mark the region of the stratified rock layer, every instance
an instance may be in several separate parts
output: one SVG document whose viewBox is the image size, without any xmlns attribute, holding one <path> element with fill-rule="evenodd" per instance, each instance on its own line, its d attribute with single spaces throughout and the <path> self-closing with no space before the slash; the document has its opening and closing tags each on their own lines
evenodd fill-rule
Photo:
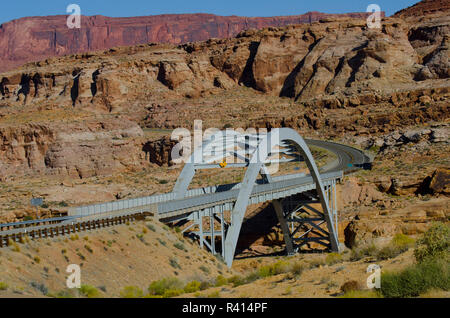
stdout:
<svg viewBox="0 0 450 318">
<path fill-rule="evenodd" d="M 4 71 L 31 61 L 35 61 L 55 56 L 107 49 L 118 46 L 128 46 L 153 42 L 178 44 L 183 43 L 206 40 L 210 38 L 231 38 L 243 30 L 252 28 L 257 29 L 270 26 L 285 26 L 291 24 L 307 23 L 317 21 L 325 17 L 344 16 L 359 18 L 366 16 L 366 13 L 353 13 L 341 15 L 335 15 L 316 12 L 312 12 L 302 15 L 279 17 L 252 18 L 232 16 L 226 17 L 207 14 L 164 15 L 124 18 L 113 18 L 101 16 L 81 17 L 81 29 L 68 29 L 67 24 L 67 16 L 29 17 L 11 21 L 0 26 L 0 71 Z"/>
</svg>

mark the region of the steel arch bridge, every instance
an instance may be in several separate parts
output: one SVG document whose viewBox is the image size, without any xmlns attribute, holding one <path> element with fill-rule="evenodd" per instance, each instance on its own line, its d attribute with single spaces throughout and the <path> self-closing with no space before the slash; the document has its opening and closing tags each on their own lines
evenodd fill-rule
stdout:
<svg viewBox="0 0 450 318">
<path fill-rule="evenodd" d="M 204 209 L 195 214 L 190 218 L 199 229 L 196 233 L 200 240 L 201 246 L 205 243 L 215 255 L 215 238 L 219 236 L 222 241 L 222 255 L 229 267 L 232 265 L 241 227 L 248 205 L 257 202 L 271 201 L 275 209 L 283 234 L 288 254 L 292 254 L 302 245 L 311 241 L 324 245 L 333 251 L 339 251 L 337 229 L 336 182 L 342 178 L 342 173 L 339 172 L 322 181 L 318 168 L 307 144 L 295 130 L 286 128 L 281 128 L 262 135 L 250 135 L 222 132 L 213 135 L 199 149 L 195 149 L 192 155 L 182 171 L 173 190 L 177 199 L 185 199 L 190 184 L 197 171 L 204 169 L 209 169 L 218 167 L 215 161 L 225 161 L 230 155 L 240 159 L 241 163 L 233 163 L 222 167 L 241 167 L 246 168 L 244 179 L 237 188 L 235 200 L 231 206 L 216 201 L 213 207 Z M 282 178 L 273 178 L 270 174 L 266 164 L 300 161 L 302 157 L 310 172 L 312 182 L 305 192 L 315 187 L 317 197 L 311 196 L 310 200 L 298 203 L 295 207 L 291 201 L 285 199 L 302 190 L 300 187 L 289 192 L 285 192 L 289 187 L 286 181 L 297 181 L 302 175 L 288 175 Z M 277 186 L 281 183 L 281 191 L 274 191 L 268 194 L 260 195 L 255 199 L 253 194 L 259 190 L 259 185 L 272 185 Z M 307 208 L 315 217 L 299 218 L 294 214 L 304 212 Z M 231 210 L 231 220 L 230 224 L 225 224 L 223 213 L 226 209 Z M 294 155 L 293 159 L 270 159 L 274 154 Z M 210 229 L 203 231 L 204 217 L 209 217 Z M 308 224 L 310 228 L 300 236 L 296 236 L 300 229 Z M 312 208 L 311 203 L 321 203 L 322 211 Z M 215 230 L 214 220 L 218 220 L 220 225 L 218 234 Z M 317 235 L 313 238 L 306 235 L 311 232 Z M 289 227 L 289 223 L 297 223 L 296 227 Z M 326 230 L 319 226 L 326 223 Z M 240 153 L 237 148 L 244 150 L 244 154 Z M 258 180 L 258 174 L 263 178 Z M 209 242 L 205 240 L 209 236 Z"/>
<path fill-rule="evenodd" d="M 188 159 L 171 193 L 162 194 L 85 206 L 70 208 L 67 217 L 43 220 L 37 220 L 7 224 L 0 224 L 0 248 L 11 238 L 15 240 L 31 233 L 32 238 L 68 234 L 72 231 L 78 231 L 89 229 L 99 227 L 103 224 L 117 224 L 117 219 L 153 214 L 162 222 L 186 226 L 182 232 L 197 238 L 202 248 L 206 246 L 213 254 L 221 254 L 228 266 L 232 266 L 240 231 L 247 207 L 252 204 L 268 202 L 272 203 L 282 230 L 288 255 L 293 254 L 311 243 L 319 244 L 331 251 L 339 251 L 338 230 L 338 214 L 336 196 L 336 185 L 343 177 L 344 172 L 370 167 L 371 159 L 358 149 L 336 143 L 313 140 L 304 140 L 295 130 L 287 128 L 279 128 L 263 134 L 238 133 L 233 131 L 219 131 L 204 139 L 200 146 L 196 148 Z M 241 183 L 215 185 L 203 188 L 188 189 L 197 172 L 206 169 L 227 169 L 229 168 L 245 169 L 245 174 Z M 323 148 L 334 153 L 337 159 L 328 164 L 319 171 L 308 145 Z M 275 176 L 273 172 L 280 164 L 304 161 L 310 174 L 296 173 Z M 318 209 L 312 206 L 318 204 L 322 207 Z"/>
</svg>

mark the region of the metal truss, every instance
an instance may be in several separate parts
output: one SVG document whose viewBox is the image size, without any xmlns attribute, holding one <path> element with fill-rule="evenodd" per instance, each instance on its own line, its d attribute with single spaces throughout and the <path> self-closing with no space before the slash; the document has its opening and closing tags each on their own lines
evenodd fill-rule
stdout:
<svg viewBox="0 0 450 318">
<path fill-rule="evenodd" d="M 231 268 L 241 227 L 253 189 L 257 182 L 258 175 L 261 175 L 265 183 L 271 183 L 272 179 L 266 164 L 274 164 L 285 162 L 305 161 L 316 186 L 317 202 L 321 204 L 323 213 L 308 206 L 309 210 L 315 213 L 319 216 L 310 220 L 304 219 L 301 227 L 308 225 L 312 227 L 309 232 L 301 237 L 296 237 L 297 232 L 285 236 L 289 242 L 286 242 L 288 252 L 293 253 L 298 244 L 295 242 L 316 241 L 325 245 L 334 251 L 338 251 L 338 241 L 335 220 L 335 204 L 330 207 L 331 187 L 325 188 L 311 152 L 302 137 L 294 129 L 280 128 L 263 135 L 241 134 L 233 132 L 218 132 L 202 143 L 201 147 L 196 148 L 181 173 L 173 190 L 176 199 L 187 198 L 188 188 L 196 172 L 202 169 L 239 167 L 246 168 L 245 176 L 239 188 L 239 193 L 231 209 L 231 223 L 225 227 L 222 214 L 220 231 L 216 232 L 214 225 L 215 213 L 211 211 L 195 212 L 192 218 L 193 224 L 199 229 L 192 234 L 198 236 L 201 246 L 205 245 L 215 254 L 215 238 L 220 236 L 222 240 L 222 254 L 228 266 Z M 281 202 L 273 200 L 284 233 L 288 233 L 288 222 L 295 219 L 286 217 Z M 204 217 L 209 218 L 210 229 L 205 231 L 203 228 Z M 238 158 L 237 162 L 234 161 L 230 164 L 224 164 L 228 157 Z M 322 233 L 321 237 L 309 237 L 309 233 Z M 319 229 L 322 224 L 326 225 L 327 231 Z M 280 155 L 285 155 L 281 159 Z"/>
</svg>

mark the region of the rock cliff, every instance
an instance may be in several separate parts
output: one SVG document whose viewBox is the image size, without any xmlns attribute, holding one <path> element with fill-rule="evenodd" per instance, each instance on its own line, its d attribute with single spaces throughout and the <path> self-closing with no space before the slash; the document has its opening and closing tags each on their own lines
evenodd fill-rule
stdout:
<svg viewBox="0 0 450 318">
<path fill-rule="evenodd" d="M 270 26 L 283 26 L 294 24 L 313 22 L 323 18 L 338 16 L 317 12 L 311 12 L 306 14 L 290 16 L 252 18 L 232 16 L 227 17 L 205 14 L 162 15 L 124 18 L 113 18 L 102 16 L 82 16 L 80 29 L 69 29 L 66 24 L 67 16 L 29 17 L 11 21 L 0 26 L 0 71 L 5 71 L 31 61 L 36 61 L 54 56 L 108 49 L 117 46 L 128 46 L 153 42 L 178 44 L 206 40 L 210 38 L 229 38 L 246 29 L 258 29 Z M 351 13 L 342 15 L 350 17 L 359 18 L 366 16 L 366 13 Z"/>
</svg>

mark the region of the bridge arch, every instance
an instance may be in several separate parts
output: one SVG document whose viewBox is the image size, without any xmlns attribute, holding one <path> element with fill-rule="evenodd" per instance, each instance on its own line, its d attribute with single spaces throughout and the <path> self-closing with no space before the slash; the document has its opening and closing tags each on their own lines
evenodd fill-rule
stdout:
<svg viewBox="0 0 450 318">
<path fill-rule="evenodd" d="M 295 130 L 288 128 L 278 128 L 273 130 L 266 134 L 262 135 L 258 135 L 260 138 L 256 148 L 247 163 L 247 169 L 243 180 L 240 186 L 239 193 L 231 214 L 231 225 L 226 233 L 224 248 L 225 248 L 224 255 L 226 263 L 230 268 L 233 261 L 236 247 L 245 213 L 249 204 L 249 200 L 251 195 L 259 174 L 266 176 L 266 182 L 270 182 L 270 176 L 265 168 L 266 161 L 275 147 L 280 147 L 287 142 L 301 154 L 305 161 L 316 186 L 316 190 L 321 204 L 325 221 L 326 221 L 332 250 L 338 251 L 338 240 L 334 225 L 333 215 L 329 205 L 324 186 L 322 182 L 318 168 L 308 146 L 304 140 Z M 195 149 L 189 160 L 185 165 L 178 179 L 173 191 L 177 199 L 181 199 L 185 197 L 189 186 L 199 166 L 203 162 L 197 160 L 202 157 L 203 147 L 206 147 L 213 142 L 214 138 L 214 137 L 202 144 L 202 148 Z M 281 206 L 278 201 L 274 200 L 274 205 L 281 223 L 283 220 L 279 217 L 282 215 Z M 283 231 L 286 237 L 286 224 L 281 224 Z M 286 240 L 287 248 L 289 252 L 289 241 Z M 213 135 L 217 136 L 224 133 L 220 132 Z"/>
</svg>

